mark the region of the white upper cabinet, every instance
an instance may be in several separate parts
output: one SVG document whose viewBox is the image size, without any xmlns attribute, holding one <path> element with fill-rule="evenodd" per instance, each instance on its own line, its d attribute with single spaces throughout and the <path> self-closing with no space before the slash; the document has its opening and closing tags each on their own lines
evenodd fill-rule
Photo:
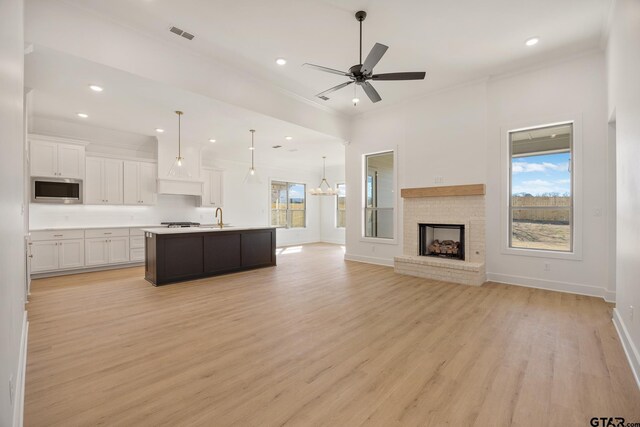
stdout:
<svg viewBox="0 0 640 427">
<path fill-rule="evenodd" d="M 69 144 L 45 140 L 31 139 L 30 158 L 31 176 L 81 179 L 84 178 L 85 162 L 85 146 L 77 144 Z"/>
<path fill-rule="evenodd" d="M 124 204 L 131 205 L 152 205 L 156 203 L 157 191 L 156 187 L 157 169 L 157 165 L 146 162 L 124 161 Z"/>
<path fill-rule="evenodd" d="M 202 174 L 204 181 L 204 189 L 201 201 L 201 206 L 214 207 L 223 207 L 223 171 L 219 170 L 203 170 Z"/>
<path fill-rule="evenodd" d="M 84 204 L 123 204 L 123 160 L 94 157 L 87 157 L 86 162 L 86 167 L 87 171 L 84 185 L 85 191 Z"/>
</svg>

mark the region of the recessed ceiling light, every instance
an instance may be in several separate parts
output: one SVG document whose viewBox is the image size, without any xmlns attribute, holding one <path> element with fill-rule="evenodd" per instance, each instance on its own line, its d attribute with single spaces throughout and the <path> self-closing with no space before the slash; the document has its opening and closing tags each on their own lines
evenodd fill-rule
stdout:
<svg viewBox="0 0 640 427">
<path fill-rule="evenodd" d="M 157 128 L 154 130 L 158 133 L 163 133 L 164 131 L 164 129 L 158 128 Z"/>
<path fill-rule="evenodd" d="M 93 91 L 98 92 L 102 92 L 103 90 L 104 89 L 100 86 L 94 84 L 92 84 L 88 87 Z"/>
<path fill-rule="evenodd" d="M 285 139 L 290 141 L 291 140 L 294 138 L 291 136 L 285 136 Z"/>
<path fill-rule="evenodd" d="M 557 135 L 556 134 L 552 134 L 551 137 L 552 138 L 556 138 Z"/>
<path fill-rule="evenodd" d="M 286 64 L 287 63 L 286 59 L 285 59 L 281 57 L 276 59 L 276 64 L 282 66 Z"/>
<path fill-rule="evenodd" d="M 209 142 L 214 143 L 216 142 L 216 139 L 209 139 Z"/>
<path fill-rule="evenodd" d="M 539 38 L 537 37 L 534 37 L 527 39 L 525 43 L 527 47 L 528 46 L 532 46 L 536 45 L 539 41 Z"/>
<path fill-rule="evenodd" d="M 76 114 L 78 115 L 77 116 L 81 118 L 88 118 L 88 114 L 80 112 Z"/>
</svg>

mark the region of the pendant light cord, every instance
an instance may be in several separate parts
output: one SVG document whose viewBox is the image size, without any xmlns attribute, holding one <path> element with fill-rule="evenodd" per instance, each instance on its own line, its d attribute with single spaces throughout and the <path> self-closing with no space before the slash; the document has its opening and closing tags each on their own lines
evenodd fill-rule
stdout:
<svg viewBox="0 0 640 427">
<path fill-rule="evenodd" d="M 254 136 L 255 130 L 251 129 L 253 130 L 250 130 L 251 134 L 251 147 L 252 145 L 251 155 L 252 159 L 251 160 L 251 169 L 254 170 L 254 154 L 255 150 L 254 143 Z"/>
<path fill-rule="evenodd" d="M 178 152 L 178 158 L 181 159 L 181 115 L 184 113 L 181 111 L 177 111 L 175 112 L 178 116 L 178 127 L 179 131 L 178 138 L 179 151 Z"/>
</svg>

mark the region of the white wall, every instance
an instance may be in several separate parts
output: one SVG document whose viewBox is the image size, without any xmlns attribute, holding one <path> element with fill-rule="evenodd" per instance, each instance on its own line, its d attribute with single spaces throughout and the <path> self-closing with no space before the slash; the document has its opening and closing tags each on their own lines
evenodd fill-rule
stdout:
<svg viewBox="0 0 640 427">
<path fill-rule="evenodd" d="M 346 159 L 349 210 L 347 228 L 347 258 L 391 265 L 394 256 L 402 253 L 402 200 L 399 195 L 400 188 L 483 183 L 487 184 L 487 270 L 491 279 L 520 284 L 613 297 L 613 284 L 608 283 L 608 261 L 606 251 L 608 239 L 608 216 L 606 96 L 604 57 L 602 53 L 591 53 L 557 63 L 549 64 L 524 72 L 472 84 L 433 94 L 425 98 L 362 115 L 355 121 L 352 142 L 347 148 Z M 501 180 L 501 127 L 517 122 L 539 120 L 542 125 L 559 114 L 577 115 L 582 118 L 583 130 L 583 260 L 574 261 L 502 254 L 500 237 L 502 232 L 500 202 Z M 398 181 L 396 192 L 398 207 L 397 242 L 389 244 L 371 242 L 362 239 L 362 154 L 394 148 L 398 149 Z M 550 271 L 544 271 L 544 262 L 550 263 Z M 436 177 L 443 177 L 443 183 L 436 184 Z"/>
<path fill-rule="evenodd" d="M 636 0 L 617 0 L 613 9 L 612 24 L 607 49 L 608 117 L 615 118 L 616 127 L 617 175 L 617 231 L 616 306 L 614 318 L 621 333 L 623 343 L 635 369 L 637 381 L 640 373 L 640 180 L 640 169 L 638 165 L 640 158 L 640 78 L 640 3 Z M 633 316 L 630 307 L 634 307 L 635 312 Z"/>
<path fill-rule="evenodd" d="M 0 333 L 0 426 L 10 426 L 14 424 L 14 410 L 21 417 L 20 389 L 16 387 L 19 377 L 21 339 L 24 325 L 25 267 L 23 208 L 23 148 L 24 144 L 23 97 L 23 0 L 3 0 L 0 4 L 0 14 L 4 23 L 0 27 L 0 118 L 0 144 L 2 155 L 0 159 Z M 11 378 L 13 386 L 11 392 L 9 382 Z"/>
<path fill-rule="evenodd" d="M 346 235 L 347 251 L 346 258 L 391 265 L 394 256 L 402 254 L 402 203 L 399 188 L 433 186 L 437 176 L 444 177 L 444 185 L 452 185 L 485 182 L 486 172 L 485 154 L 486 148 L 485 136 L 486 118 L 486 84 L 469 84 L 451 91 L 445 91 L 411 102 L 362 115 L 355 119 L 352 142 L 346 147 L 347 213 L 347 228 Z M 363 166 L 362 155 L 386 150 L 396 150 L 397 180 L 395 195 L 397 206 L 397 226 L 395 232 L 396 240 L 388 243 L 374 243 L 362 239 L 363 209 Z"/>
<path fill-rule="evenodd" d="M 499 281 L 601 296 L 613 301 L 615 290 L 608 277 L 608 215 L 609 189 L 608 184 L 605 64 L 603 53 L 593 53 L 530 72 L 492 80 L 488 86 L 487 191 L 487 270 L 489 279 Z M 582 248 L 582 260 L 567 260 L 511 255 L 502 252 L 501 241 L 506 231 L 506 223 L 500 221 L 504 208 L 501 198 L 501 180 L 503 173 L 501 166 L 501 144 L 503 136 L 510 124 L 526 123 L 545 124 L 558 119 L 578 119 L 574 131 L 574 144 L 582 134 L 582 163 L 574 151 L 574 160 L 581 163 L 575 168 L 574 178 L 582 184 Z M 550 271 L 545 271 L 545 263 L 549 264 Z M 581 207 L 575 206 L 577 215 Z M 574 195 L 580 196 L 577 187 Z"/>
<path fill-rule="evenodd" d="M 338 244 L 345 244 L 345 228 L 336 228 L 337 197 L 328 196 L 310 196 L 319 198 L 321 208 L 320 212 L 321 224 L 321 235 L 320 239 L 322 242 Z M 326 177 L 329 183 L 335 188 L 336 184 L 345 182 L 345 170 L 344 165 L 326 166 Z M 318 186 L 317 182 L 314 186 Z"/>
</svg>

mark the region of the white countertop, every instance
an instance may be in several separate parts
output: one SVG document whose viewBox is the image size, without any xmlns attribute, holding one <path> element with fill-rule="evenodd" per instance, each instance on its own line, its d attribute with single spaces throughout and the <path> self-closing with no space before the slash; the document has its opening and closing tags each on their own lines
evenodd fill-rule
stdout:
<svg viewBox="0 0 640 427">
<path fill-rule="evenodd" d="M 233 231 L 256 230 L 277 228 L 272 226 L 227 226 L 220 228 L 214 225 L 202 225 L 199 227 L 171 228 L 166 227 L 160 228 L 143 228 L 142 231 L 154 234 L 184 234 L 195 233 L 210 232 L 229 231 Z"/>
<path fill-rule="evenodd" d="M 44 228 L 32 228 L 28 231 L 34 232 L 39 231 L 52 231 L 75 230 L 90 230 L 94 229 L 127 228 L 140 228 L 163 227 L 159 224 L 152 224 L 130 225 L 124 225 L 118 224 L 120 225 L 89 226 L 64 226 Z"/>
</svg>

